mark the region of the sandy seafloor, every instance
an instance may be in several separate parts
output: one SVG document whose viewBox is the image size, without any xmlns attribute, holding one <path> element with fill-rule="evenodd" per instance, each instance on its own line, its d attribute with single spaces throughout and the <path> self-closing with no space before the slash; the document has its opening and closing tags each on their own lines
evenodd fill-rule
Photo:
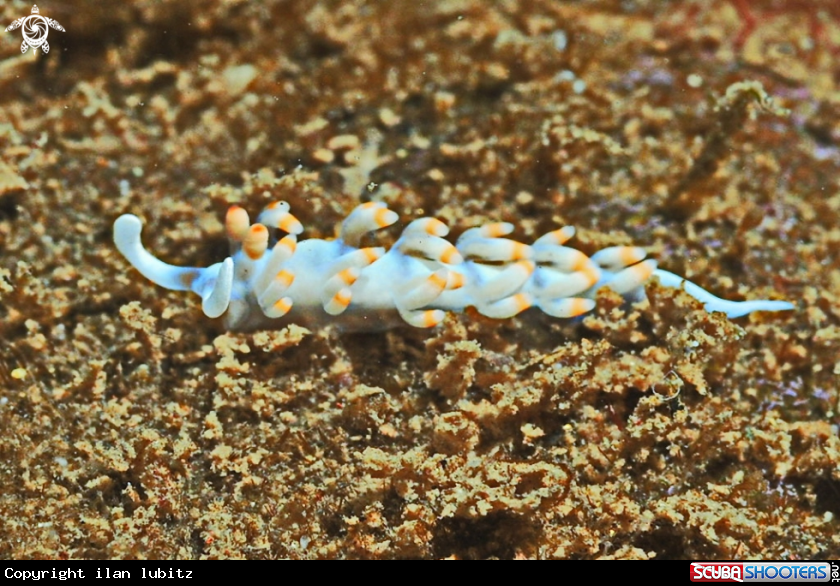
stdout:
<svg viewBox="0 0 840 586">
<path fill-rule="evenodd" d="M 832 0 L 737 3 L 722 0 L 563 2 L 553 0 L 104 2 L 56 0 L 38 6 L 67 30 L 49 32 L 50 54 L 19 53 L 20 31 L 0 37 L 0 558 L 696 558 L 827 559 L 840 557 L 840 442 L 838 435 L 840 347 L 840 10 Z M 310 236 L 331 237 L 338 222 L 360 201 L 384 201 L 403 218 L 371 242 L 388 245 L 410 219 L 431 214 L 450 224 L 453 236 L 487 221 L 511 221 L 524 242 L 566 223 L 579 229 L 573 244 L 588 254 L 611 244 L 639 244 L 668 269 L 724 297 L 792 299 L 797 310 L 730 320 L 707 313 L 684 293 L 652 286 L 648 301 L 631 307 L 603 293 L 596 311 L 584 319 L 559 321 L 536 312 L 497 322 L 467 311 L 435 329 L 350 334 L 298 328 L 233 335 L 203 315 L 195 295 L 165 291 L 142 278 L 113 248 L 112 223 L 122 212 L 140 215 L 148 248 L 170 263 L 203 266 L 222 260 L 229 251 L 222 221 L 228 205 L 241 204 L 253 214 L 276 198 L 288 201 Z M 0 7 L 3 25 L 29 13 L 32 3 L 14 0 Z"/>
</svg>

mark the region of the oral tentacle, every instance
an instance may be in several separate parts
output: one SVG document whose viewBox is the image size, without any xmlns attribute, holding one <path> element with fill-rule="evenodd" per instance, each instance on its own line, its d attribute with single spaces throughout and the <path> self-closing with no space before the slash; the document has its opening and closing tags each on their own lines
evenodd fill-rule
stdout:
<svg viewBox="0 0 840 586">
<path fill-rule="evenodd" d="M 141 242 L 142 223 L 136 215 L 126 214 L 119 217 L 114 224 L 114 243 L 121 254 L 145 277 L 154 283 L 167 289 L 176 291 L 191 290 L 193 283 L 207 270 L 199 267 L 180 267 L 163 262 L 147 251 Z"/>
</svg>

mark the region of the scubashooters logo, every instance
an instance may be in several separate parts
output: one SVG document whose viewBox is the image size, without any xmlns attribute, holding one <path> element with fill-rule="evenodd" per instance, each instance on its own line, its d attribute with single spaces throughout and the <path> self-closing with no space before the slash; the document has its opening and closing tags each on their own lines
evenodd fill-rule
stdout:
<svg viewBox="0 0 840 586">
<path fill-rule="evenodd" d="M 7 32 L 15 30 L 22 27 L 23 41 L 21 45 L 21 52 L 24 53 L 31 47 L 35 53 L 40 47 L 44 54 L 48 53 L 50 49 L 47 39 L 49 27 L 65 33 L 65 30 L 57 21 L 46 17 L 39 14 L 39 9 L 36 4 L 32 6 L 31 15 L 14 20 L 6 29 Z"/>
<path fill-rule="evenodd" d="M 834 562 L 781 562 L 777 563 L 767 562 L 692 562 L 690 570 L 690 581 L 695 582 L 772 582 L 776 583 L 793 582 L 819 582 L 840 581 L 838 577 L 838 564 Z"/>
</svg>

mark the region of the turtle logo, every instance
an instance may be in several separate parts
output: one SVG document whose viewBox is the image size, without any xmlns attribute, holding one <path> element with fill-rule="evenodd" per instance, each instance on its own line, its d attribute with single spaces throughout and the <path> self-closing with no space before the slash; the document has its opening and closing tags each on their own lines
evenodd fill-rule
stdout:
<svg viewBox="0 0 840 586">
<path fill-rule="evenodd" d="M 21 45 L 21 52 L 25 53 L 31 46 L 34 52 L 40 47 L 45 54 L 49 52 L 50 47 L 47 41 L 48 31 L 49 27 L 65 33 L 65 29 L 55 20 L 40 15 L 37 5 L 33 5 L 30 16 L 15 19 L 6 29 L 6 31 L 12 31 L 22 26 L 23 41 Z"/>
</svg>

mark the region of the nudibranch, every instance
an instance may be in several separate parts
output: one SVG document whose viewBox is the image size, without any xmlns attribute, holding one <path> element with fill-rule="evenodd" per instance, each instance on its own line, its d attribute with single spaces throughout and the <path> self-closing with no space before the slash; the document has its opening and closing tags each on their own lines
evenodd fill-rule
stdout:
<svg viewBox="0 0 840 586">
<path fill-rule="evenodd" d="M 286 201 L 269 204 L 252 225 L 245 209 L 235 205 L 228 210 L 225 223 L 231 246 L 231 255 L 222 262 L 205 268 L 172 266 L 156 258 L 144 248 L 141 239 L 142 222 L 135 215 L 122 215 L 114 223 L 114 243 L 123 256 L 147 279 L 170 290 L 191 290 L 201 296 L 203 312 L 212 319 L 224 315 L 227 328 L 241 331 L 276 327 L 289 321 L 312 327 L 333 323 L 345 331 L 378 331 L 404 322 L 416 327 L 432 327 L 444 320 L 445 312 L 474 307 L 479 313 L 492 318 L 509 318 L 533 306 L 558 319 L 577 316 L 593 310 L 595 293 L 605 286 L 633 301 L 644 297 L 644 284 L 655 277 L 665 286 L 681 288 L 704 304 L 708 312 L 722 312 L 732 319 L 756 311 L 778 311 L 794 309 L 790 302 L 771 300 L 728 301 L 717 297 L 680 276 L 657 268 L 642 248 L 630 246 L 607 247 L 590 256 L 564 244 L 575 235 L 573 227 L 564 227 L 541 236 L 531 246 L 505 237 L 515 229 L 511 223 L 492 223 L 466 230 L 454 244 L 445 239 L 449 228 L 437 219 L 425 217 L 411 221 L 391 248 L 361 247 L 362 236 L 395 223 L 399 216 L 379 201 L 358 205 L 342 223 L 335 240 L 308 239 L 296 242 L 304 227 L 291 213 Z"/>
</svg>

